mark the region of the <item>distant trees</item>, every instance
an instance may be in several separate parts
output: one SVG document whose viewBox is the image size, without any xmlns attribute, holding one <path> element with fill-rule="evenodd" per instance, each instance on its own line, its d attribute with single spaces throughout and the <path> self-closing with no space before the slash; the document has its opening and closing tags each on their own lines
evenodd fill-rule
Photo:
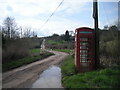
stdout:
<svg viewBox="0 0 120 90">
<path fill-rule="evenodd" d="M 37 34 L 34 30 L 32 33 L 32 37 L 37 37 Z"/>
<path fill-rule="evenodd" d="M 58 37 L 60 35 L 56 34 L 53 34 L 52 37 Z"/>
<path fill-rule="evenodd" d="M 100 30 L 100 40 L 105 42 L 113 40 L 117 38 L 118 38 L 118 30 L 117 26 L 113 25 L 113 26 L 108 27 L 107 31 L 105 28 L 102 30 Z"/>
<path fill-rule="evenodd" d="M 67 30 L 66 29 L 65 36 L 65 41 L 69 41 L 70 39 L 69 31 Z"/>
<path fill-rule="evenodd" d="M 104 28 L 104 30 L 108 30 L 109 26 L 108 28 L 108 25 L 105 25 Z"/>
<path fill-rule="evenodd" d="M 71 37 L 73 36 L 70 35 L 68 30 L 66 30 L 65 34 L 62 34 L 61 37 L 62 39 L 69 42 L 70 40 L 71 42 Z"/>
<path fill-rule="evenodd" d="M 117 26 L 114 25 L 110 27 L 109 30 L 111 34 L 113 39 L 119 38 L 118 37 L 118 30 Z"/>
</svg>

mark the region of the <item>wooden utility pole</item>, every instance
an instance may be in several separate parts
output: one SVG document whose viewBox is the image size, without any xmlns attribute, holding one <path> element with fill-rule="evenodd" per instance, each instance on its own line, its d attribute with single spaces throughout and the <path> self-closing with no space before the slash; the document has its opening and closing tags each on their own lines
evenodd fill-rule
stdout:
<svg viewBox="0 0 120 90">
<path fill-rule="evenodd" d="M 118 3 L 118 29 L 120 32 L 120 0 Z"/>
<path fill-rule="evenodd" d="M 99 58 L 99 34 L 98 21 L 98 5 L 97 0 L 93 0 L 93 13 L 94 23 L 95 37 L 95 69 L 98 69 L 99 67 L 99 61 L 100 63 Z"/>
</svg>

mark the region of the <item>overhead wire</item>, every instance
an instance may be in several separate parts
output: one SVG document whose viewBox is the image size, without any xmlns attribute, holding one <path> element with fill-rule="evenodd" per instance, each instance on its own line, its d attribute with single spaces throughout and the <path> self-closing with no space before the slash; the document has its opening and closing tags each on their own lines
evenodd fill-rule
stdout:
<svg viewBox="0 0 120 90">
<path fill-rule="evenodd" d="M 64 0 L 62 0 L 56 8 L 48 18 L 42 25 L 40 29 L 42 29 L 45 25 L 55 13 L 59 7 L 63 4 Z"/>
</svg>

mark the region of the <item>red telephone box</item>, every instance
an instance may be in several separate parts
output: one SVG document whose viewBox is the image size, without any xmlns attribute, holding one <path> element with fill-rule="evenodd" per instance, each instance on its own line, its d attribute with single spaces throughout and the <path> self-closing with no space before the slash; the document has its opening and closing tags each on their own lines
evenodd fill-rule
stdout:
<svg viewBox="0 0 120 90">
<path fill-rule="evenodd" d="M 94 34 L 94 29 L 93 29 L 86 27 L 81 27 L 83 28 L 79 28 L 75 30 L 75 63 L 77 68 L 79 72 L 85 72 L 90 71 L 94 69 L 95 54 L 95 42 L 94 38 L 95 32 Z"/>
</svg>

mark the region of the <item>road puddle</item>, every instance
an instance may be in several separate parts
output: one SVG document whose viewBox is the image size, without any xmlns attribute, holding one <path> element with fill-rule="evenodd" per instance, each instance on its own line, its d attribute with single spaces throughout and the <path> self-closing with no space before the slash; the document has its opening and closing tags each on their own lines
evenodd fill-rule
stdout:
<svg viewBox="0 0 120 90">
<path fill-rule="evenodd" d="M 45 70 L 41 75 L 40 73 L 40 77 L 37 79 L 39 80 L 37 80 L 33 83 L 32 88 L 62 88 L 61 81 L 61 68 L 56 66 L 50 66 L 49 68 Z"/>
</svg>

